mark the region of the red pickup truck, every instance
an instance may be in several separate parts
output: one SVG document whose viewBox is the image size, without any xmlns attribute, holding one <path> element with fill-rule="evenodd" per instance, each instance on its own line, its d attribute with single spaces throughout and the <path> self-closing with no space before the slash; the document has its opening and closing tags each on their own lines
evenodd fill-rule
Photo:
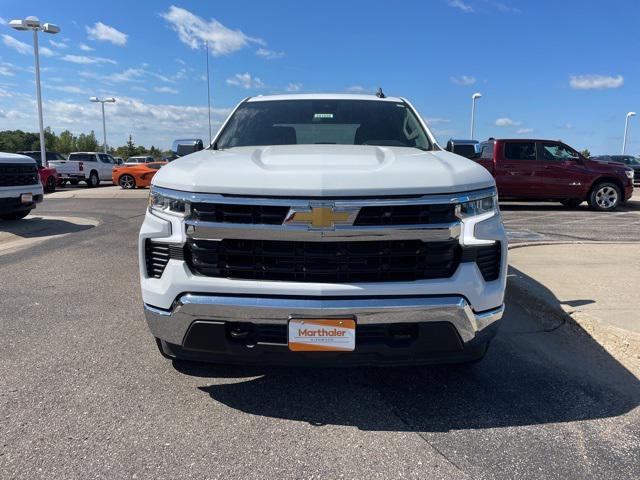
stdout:
<svg viewBox="0 0 640 480">
<path fill-rule="evenodd" d="M 478 155 L 473 159 L 489 170 L 495 178 L 500 198 L 522 199 L 544 201 L 558 201 L 567 206 L 576 207 L 586 200 L 592 209 L 603 211 L 611 211 L 631 197 L 633 192 L 633 170 L 619 164 L 598 162 L 587 159 L 574 149 L 559 141 L 532 139 L 490 139 L 480 144 Z"/>
</svg>

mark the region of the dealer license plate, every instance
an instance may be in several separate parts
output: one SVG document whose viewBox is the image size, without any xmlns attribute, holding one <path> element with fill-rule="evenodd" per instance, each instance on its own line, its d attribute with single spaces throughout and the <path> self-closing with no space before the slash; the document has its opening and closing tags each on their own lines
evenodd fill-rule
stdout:
<svg viewBox="0 0 640 480">
<path fill-rule="evenodd" d="M 355 330 L 356 324 L 354 319 L 292 319 L 289 321 L 288 334 L 288 343 L 290 351 L 353 351 L 355 348 Z"/>
</svg>

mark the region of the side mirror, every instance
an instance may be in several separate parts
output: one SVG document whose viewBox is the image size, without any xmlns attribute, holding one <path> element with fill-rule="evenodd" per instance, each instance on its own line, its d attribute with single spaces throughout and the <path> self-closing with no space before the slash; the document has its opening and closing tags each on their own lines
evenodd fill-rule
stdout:
<svg viewBox="0 0 640 480">
<path fill-rule="evenodd" d="M 180 140 L 176 140 L 173 142 L 171 152 L 177 157 L 181 157 L 204 149 L 203 141 L 200 139 L 182 139 Z"/>
</svg>

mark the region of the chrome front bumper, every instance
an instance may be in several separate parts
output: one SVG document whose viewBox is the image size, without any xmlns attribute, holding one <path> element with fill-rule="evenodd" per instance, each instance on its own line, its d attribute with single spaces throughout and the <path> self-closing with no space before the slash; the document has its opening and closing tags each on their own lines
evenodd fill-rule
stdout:
<svg viewBox="0 0 640 480">
<path fill-rule="evenodd" d="M 476 313 L 465 299 L 459 296 L 356 298 L 308 299 L 281 297 L 256 297 L 191 294 L 184 294 L 177 299 L 170 311 L 144 304 L 145 315 L 150 329 L 155 337 L 173 344 L 182 345 L 189 328 L 194 321 L 239 322 L 286 325 L 291 317 L 321 318 L 347 316 L 355 316 L 357 325 L 402 323 L 449 322 L 455 327 L 465 345 L 495 332 L 495 324 L 503 317 L 504 305 L 487 311 Z"/>
</svg>

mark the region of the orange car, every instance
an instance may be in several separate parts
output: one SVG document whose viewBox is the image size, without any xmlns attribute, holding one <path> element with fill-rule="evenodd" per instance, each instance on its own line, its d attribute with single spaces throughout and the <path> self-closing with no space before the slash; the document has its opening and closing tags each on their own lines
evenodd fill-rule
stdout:
<svg viewBox="0 0 640 480">
<path fill-rule="evenodd" d="M 167 164 L 169 162 L 153 162 L 149 163 L 118 166 L 113 168 L 112 173 L 112 180 L 114 184 L 118 184 L 122 189 L 128 189 L 141 188 L 150 186 L 151 181 L 153 177 L 161 167 Z"/>
</svg>

